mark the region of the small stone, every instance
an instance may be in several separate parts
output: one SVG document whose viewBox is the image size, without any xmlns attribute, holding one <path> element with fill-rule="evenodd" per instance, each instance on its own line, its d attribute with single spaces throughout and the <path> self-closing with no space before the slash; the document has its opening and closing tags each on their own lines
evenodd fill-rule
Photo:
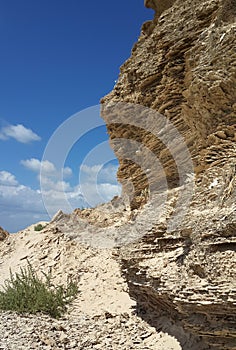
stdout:
<svg viewBox="0 0 236 350">
<path fill-rule="evenodd" d="M 217 131 L 216 134 L 216 136 L 220 138 L 221 139 L 227 139 L 227 137 L 224 131 Z"/>
<path fill-rule="evenodd" d="M 68 341 L 68 337 L 65 333 L 61 333 L 60 337 L 59 338 L 60 341 L 64 343 L 67 343 Z"/>
</svg>

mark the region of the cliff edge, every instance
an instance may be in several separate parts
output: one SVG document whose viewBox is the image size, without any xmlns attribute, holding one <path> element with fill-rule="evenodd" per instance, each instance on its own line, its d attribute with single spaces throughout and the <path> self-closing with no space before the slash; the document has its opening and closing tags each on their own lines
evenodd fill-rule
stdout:
<svg viewBox="0 0 236 350">
<path fill-rule="evenodd" d="M 236 275 L 235 271 L 236 225 L 235 189 L 236 181 L 236 57 L 235 44 L 236 24 L 236 0 L 198 0 L 172 1 L 146 0 L 145 5 L 155 10 L 154 20 L 144 23 L 140 38 L 133 48 L 131 57 L 122 66 L 118 82 L 112 92 L 102 100 L 102 116 L 106 122 L 112 146 L 119 160 L 118 180 L 123 184 L 123 196 L 128 198 L 135 220 L 143 214 L 139 230 L 142 234 L 139 239 L 119 248 L 119 257 L 129 288 L 130 295 L 139 303 L 137 309 L 142 317 L 157 328 L 176 336 L 184 349 L 236 349 Z M 165 194 L 165 204 L 160 214 L 161 201 L 156 198 Z M 158 159 L 158 166 L 153 171 L 152 164 Z M 178 218 L 174 225 L 169 225 L 174 216 Z"/>
<path fill-rule="evenodd" d="M 0 228 L 0 241 L 2 241 L 6 239 L 9 235 L 10 234 L 1 227 Z"/>
<path fill-rule="evenodd" d="M 236 350 L 236 273 L 235 269 L 236 247 L 236 89 L 236 53 L 235 49 L 236 15 L 236 0 L 146 0 L 144 5 L 155 10 L 154 19 L 143 24 L 139 40 L 133 47 L 131 56 L 122 66 L 118 81 L 112 92 L 102 100 L 101 114 L 107 125 L 111 145 L 119 161 L 118 179 L 122 184 L 122 197 L 92 209 L 77 209 L 70 215 L 59 211 L 52 220 L 38 233 L 33 226 L 10 236 L 0 229 L 0 263 L 1 267 L 0 287 L 10 275 L 9 266 L 14 274 L 30 262 L 37 272 L 51 272 L 55 283 L 64 284 L 68 277 L 78 279 L 79 293 L 62 320 L 55 321 L 43 315 L 32 316 L 1 312 L 0 317 L 1 346 L 5 348 L 57 349 L 151 349 L 210 350 Z"/>
</svg>

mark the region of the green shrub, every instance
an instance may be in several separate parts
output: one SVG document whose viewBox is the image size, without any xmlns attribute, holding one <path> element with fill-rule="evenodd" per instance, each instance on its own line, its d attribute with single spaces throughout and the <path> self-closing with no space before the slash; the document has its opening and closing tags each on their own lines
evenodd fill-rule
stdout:
<svg viewBox="0 0 236 350">
<path fill-rule="evenodd" d="M 46 227 L 41 224 L 37 224 L 39 225 L 34 226 L 34 230 L 36 231 L 40 231 Z"/>
<path fill-rule="evenodd" d="M 45 275 L 45 281 L 39 278 L 29 263 L 26 268 L 21 268 L 20 272 L 13 275 L 10 270 L 10 278 L 6 280 L 3 287 L 3 291 L 0 291 L 0 309 L 4 310 L 15 311 L 19 313 L 30 313 L 34 314 L 41 312 L 49 315 L 55 318 L 59 318 L 67 309 L 67 305 L 74 299 L 78 292 L 77 283 L 71 280 L 68 280 L 67 286 L 60 285 L 56 286 L 51 283 L 51 274 Z"/>
</svg>

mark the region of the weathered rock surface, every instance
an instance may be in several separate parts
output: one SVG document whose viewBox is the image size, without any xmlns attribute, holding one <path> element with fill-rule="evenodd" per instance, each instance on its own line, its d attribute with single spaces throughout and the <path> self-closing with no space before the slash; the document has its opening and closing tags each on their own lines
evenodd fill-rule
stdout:
<svg viewBox="0 0 236 350">
<path fill-rule="evenodd" d="M 1 350 L 57 350 L 62 349 L 89 350 L 94 349 L 105 350 L 158 350 L 179 350 L 180 348 L 174 339 L 162 333 L 157 334 L 155 329 L 151 327 L 144 321 L 134 316 L 127 314 L 113 315 L 108 313 L 101 315 L 92 316 L 88 315 L 66 316 L 60 320 L 54 320 L 48 317 L 41 315 L 36 317 L 31 315 L 18 315 L 5 312 L 0 314 L 0 334 L 1 332 L 0 347 Z"/>
<path fill-rule="evenodd" d="M 8 236 L 10 234 L 1 227 L 0 228 L 0 241 L 2 241 L 6 239 Z"/>
<path fill-rule="evenodd" d="M 165 178 L 169 188 L 163 213 L 160 219 L 158 207 L 150 213 L 150 219 L 146 218 L 147 227 L 143 224 L 144 236 L 135 243 L 120 248 L 119 252 L 124 274 L 128 282 L 130 294 L 138 303 L 138 309 L 145 319 L 158 329 L 162 329 L 176 336 L 185 350 L 194 349 L 236 349 L 236 278 L 235 263 L 236 240 L 235 236 L 236 226 L 236 55 L 236 0 L 220 0 L 150 1 L 146 0 L 146 5 L 156 11 L 155 19 L 144 24 L 140 38 L 133 48 L 131 57 L 121 68 L 119 80 L 113 91 L 103 99 L 102 115 L 107 124 L 112 146 L 120 162 L 118 177 L 123 186 L 123 195 L 130 197 L 131 209 L 139 209 L 139 214 L 145 210 L 145 201 L 150 206 L 153 199 L 149 196 L 151 181 L 147 174 L 148 155 L 140 145 L 145 145 L 160 162 L 164 170 L 156 173 L 161 185 Z M 184 167 L 184 162 L 176 164 L 176 154 L 181 154 L 182 149 L 174 149 L 170 134 L 167 144 L 163 143 L 161 132 L 157 133 L 153 124 L 153 133 L 145 123 L 149 116 L 132 104 L 148 107 L 156 112 L 158 124 L 160 114 L 178 130 L 189 150 L 193 164 L 193 171 L 182 181 L 178 171 Z M 144 167 L 141 167 L 135 157 L 131 158 L 133 149 L 125 153 L 119 140 L 123 139 L 136 141 L 139 146 L 136 150 Z M 188 213 L 179 218 L 180 225 L 171 230 L 169 224 L 171 217 L 177 213 Z M 194 193 L 189 204 L 187 201 L 191 195 L 184 190 L 188 181 L 188 177 L 193 180 L 192 187 Z M 177 201 L 180 196 L 185 196 L 181 203 L 176 206 Z M 137 120 L 141 120 L 141 128 L 135 124 Z M 160 130 L 165 129 L 160 121 Z M 154 222 L 150 229 L 150 221 Z"/>
<path fill-rule="evenodd" d="M 155 10 L 154 20 L 144 23 L 139 41 L 134 45 L 131 58 L 124 64 L 116 87 L 103 101 L 102 114 L 107 124 L 112 146 L 120 162 L 118 177 L 123 186 L 123 197 L 94 209 L 78 210 L 70 215 L 59 212 L 49 225 L 39 233 L 26 230 L 1 242 L 0 259 L 0 286 L 9 275 L 9 265 L 14 273 L 29 260 L 38 271 L 52 270 L 55 282 L 65 283 L 67 276 L 78 277 L 80 293 L 62 320 L 55 322 L 44 316 L 18 316 L 7 313 L 0 313 L 0 349 L 154 349 L 179 349 L 178 340 L 184 350 L 231 350 L 236 349 L 236 281 L 235 261 L 236 253 L 236 206 L 235 202 L 236 178 L 236 69 L 235 32 L 236 0 L 177 0 L 173 1 L 146 0 L 145 5 Z M 102 250 L 97 247 L 114 248 Z M 157 158 L 160 165 L 155 168 Z"/>
<path fill-rule="evenodd" d="M 51 271 L 54 284 L 65 284 L 68 277 L 78 280 L 79 295 L 69 307 L 67 312 L 59 321 L 44 315 L 19 315 L 8 312 L 0 312 L 0 349 L 5 350 L 68 349 L 84 350 L 97 349 L 104 349 L 127 350 L 133 349 L 148 350 L 163 350 L 167 349 L 180 350 L 181 348 L 176 339 L 162 332 L 158 332 L 145 321 L 138 317 L 134 311 L 135 302 L 131 300 L 127 291 L 127 283 L 121 275 L 119 264 L 114 257 L 111 250 L 99 250 L 78 243 L 59 230 L 56 224 L 52 222 L 39 232 L 34 231 L 34 226 L 11 236 L 1 244 L 0 257 L 0 287 L 10 275 L 9 266 L 14 274 L 29 261 L 38 274 Z M 58 213 L 56 220 L 63 217 L 63 213 Z"/>
<path fill-rule="evenodd" d="M 218 165 L 225 162 L 226 158 L 231 158 L 231 162 L 235 160 L 236 122 L 236 89 L 235 22 L 235 1 L 198 0 L 192 1 L 175 1 L 173 6 L 167 10 L 151 24 L 152 29 L 143 32 L 138 42 L 134 45 L 131 58 L 122 66 L 119 80 L 113 91 L 106 97 L 102 101 L 104 105 L 103 117 L 107 124 L 111 140 L 124 137 L 136 140 L 146 146 L 157 156 L 165 170 L 167 178 L 171 187 L 178 185 L 178 173 L 169 150 L 156 137 L 145 130 L 135 129 L 132 124 L 132 116 L 127 120 L 127 124 L 114 124 L 115 117 L 111 120 L 111 116 L 106 107 L 111 102 L 124 102 L 146 106 L 164 115 L 181 133 L 192 155 L 196 172 L 200 172 L 214 164 Z M 121 159 L 121 154 L 112 143 L 120 162 L 118 178 L 124 185 L 124 179 L 131 179 L 137 195 L 146 188 L 145 174 L 136 166 L 127 160 Z M 163 5 L 173 3 L 166 1 L 159 1 Z M 230 13 L 228 17 L 223 13 Z"/>
</svg>

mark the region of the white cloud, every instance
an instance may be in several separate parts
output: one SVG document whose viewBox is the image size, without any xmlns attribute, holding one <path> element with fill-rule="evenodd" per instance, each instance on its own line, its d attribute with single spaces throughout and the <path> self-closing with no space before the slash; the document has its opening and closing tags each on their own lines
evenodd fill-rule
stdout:
<svg viewBox="0 0 236 350">
<path fill-rule="evenodd" d="M 90 166 L 83 164 L 80 168 L 81 174 L 80 172 L 81 178 L 86 178 L 86 182 L 93 182 L 95 181 L 99 183 L 102 183 L 117 184 L 116 175 L 118 169 L 117 165 L 110 164 L 103 166 L 102 164 Z"/>
<path fill-rule="evenodd" d="M 67 167 L 66 166 L 63 170 L 63 174 L 65 178 L 70 177 L 71 177 L 73 173 L 71 168 Z"/>
<path fill-rule="evenodd" d="M 49 191 L 51 190 L 59 192 L 68 192 L 72 191 L 72 189 L 69 183 L 64 181 L 54 181 L 51 179 L 45 176 L 43 177 L 41 177 L 41 185 L 43 189 L 43 191 Z"/>
<path fill-rule="evenodd" d="M 18 183 L 14 175 L 6 171 L 0 171 L 0 185 L 5 186 L 16 186 Z"/>
<path fill-rule="evenodd" d="M 109 201 L 115 196 L 120 195 L 121 191 L 121 186 L 118 184 L 115 185 L 107 183 L 105 184 L 100 184 L 92 185 L 88 181 L 88 183 L 81 184 L 80 189 L 81 189 L 81 193 L 85 201 L 89 206 L 93 207 L 99 204 L 104 203 Z"/>
<path fill-rule="evenodd" d="M 121 186 L 117 183 L 116 176 L 118 166 L 110 164 L 103 166 L 102 164 L 92 165 L 94 166 L 82 165 L 80 168 L 81 173 L 80 174 L 80 188 L 83 195 L 87 203 L 91 206 L 95 206 L 100 203 L 106 202 L 112 199 L 115 195 L 120 195 L 121 191 Z"/>
<path fill-rule="evenodd" d="M 28 169 L 39 174 L 41 173 L 41 176 L 48 177 L 56 177 L 60 180 L 60 177 L 67 178 L 73 175 L 72 168 L 66 167 L 61 171 L 57 169 L 53 163 L 47 160 L 45 161 L 41 161 L 37 159 L 33 158 L 29 159 L 20 161 L 22 165 Z"/>
<path fill-rule="evenodd" d="M 42 166 L 42 170 L 44 174 L 50 175 L 52 176 L 56 174 L 56 168 L 53 163 L 52 163 L 48 161 L 41 161 L 37 159 L 33 158 L 26 160 L 22 160 L 21 163 L 24 166 L 28 169 L 37 173 L 40 173 Z"/>
<path fill-rule="evenodd" d="M 41 220 L 48 220 L 48 216 L 44 208 L 40 192 L 20 184 L 15 180 L 15 184 L 14 186 L 10 184 L 9 185 L 0 183 L 0 225 L 6 229 L 11 232 L 15 232 L 26 227 L 35 222 Z M 41 219 L 36 219 L 37 214 Z M 14 175 L 11 176 L 15 179 Z"/>
<path fill-rule="evenodd" d="M 106 183 L 98 185 L 99 189 L 100 192 L 105 201 L 111 200 L 114 196 L 119 195 L 120 195 L 121 191 L 121 185 L 117 184 L 116 185 L 108 183 Z"/>
<path fill-rule="evenodd" d="M 40 141 L 41 139 L 39 136 L 30 129 L 27 128 L 21 124 L 16 124 L 18 125 L 9 125 L 1 128 L 0 133 L 0 139 L 3 140 L 7 140 L 10 138 L 12 138 L 19 142 L 24 143 L 28 143 L 34 141 Z"/>
<path fill-rule="evenodd" d="M 65 205 L 66 196 L 72 197 L 72 193 L 74 196 L 71 205 L 71 211 L 77 207 L 85 206 L 85 204 L 82 196 L 76 193 L 77 189 L 70 188 L 71 192 L 65 192 L 69 190 L 67 188 L 62 192 L 62 183 L 48 183 L 48 187 L 46 191 L 44 191 L 44 196 L 43 198 L 41 192 L 38 188 L 36 190 L 18 183 L 14 181 L 15 186 L 12 185 L 13 181 L 9 181 L 9 185 L 5 179 L 4 184 L 0 183 L 0 225 L 10 232 L 16 232 L 38 221 L 45 220 L 50 220 L 46 209 L 45 208 L 45 203 L 47 204 L 47 208 L 52 215 L 56 213 L 61 208 L 64 212 L 68 211 L 68 205 Z"/>
<path fill-rule="evenodd" d="M 102 164 L 98 165 L 89 166 L 84 164 L 82 164 L 80 168 L 81 171 L 89 175 L 92 173 L 92 174 L 97 173 L 101 170 L 102 166 Z"/>
<path fill-rule="evenodd" d="M 49 220 L 46 208 L 52 217 L 60 209 L 66 212 L 70 212 L 74 209 L 79 207 L 96 206 L 96 205 L 110 200 L 116 195 L 120 194 L 120 187 L 112 177 L 111 182 L 107 181 L 109 171 L 112 173 L 116 167 L 112 166 L 108 167 L 104 171 L 100 171 L 101 178 L 99 182 L 94 182 L 91 173 L 96 174 L 97 169 L 101 169 L 101 165 L 97 165 L 90 167 L 86 165 L 84 173 L 83 182 L 74 186 L 69 182 L 59 178 L 60 173 L 53 163 L 46 161 L 43 165 L 47 171 L 41 180 L 42 185 L 41 189 L 33 189 L 28 186 L 23 185 L 18 182 L 14 175 L 6 171 L 0 171 L 0 225 L 11 232 L 15 232 L 40 220 Z M 25 167 L 35 172 L 39 178 L 41 162 L 33 158 L 22 162 Z M 63 170 L 66 175 L 72 175 L 72 171 L 68 166 Z"/>
</svg>

